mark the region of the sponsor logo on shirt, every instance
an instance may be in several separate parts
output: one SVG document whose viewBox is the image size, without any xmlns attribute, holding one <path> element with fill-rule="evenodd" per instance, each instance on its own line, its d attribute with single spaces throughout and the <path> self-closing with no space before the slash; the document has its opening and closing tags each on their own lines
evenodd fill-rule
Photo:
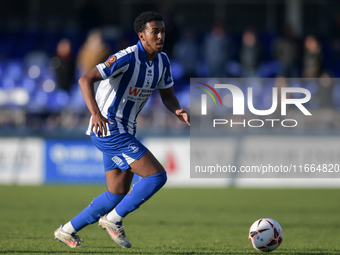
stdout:
<svg viewBox="0 0 340 255">
<path fill-rule="evenodd" d="M 153 90 L 149 89 L 142 89 L 139 95 L 139 97 L 144 99 L 150 97 L 151 93 L 152 95 Z"/>
<path fill-rule="evenodd" d="M 141 90 L 142 89 L 140 89 L 129 87 L 129 95 L 132 95 L 137 96 Z"/>
<path fill-rule="evenodd" d="M 152 94 L 153 90 L 154 89 L 145 89 L 129 87 L 129 99 L 134 100 L 138 100 L 147 98 Z M 138 98 L 135 97 L 139 96 L 138 97 Z M 146 87 L 148 87 L 147 85 Z"/>
</svg>

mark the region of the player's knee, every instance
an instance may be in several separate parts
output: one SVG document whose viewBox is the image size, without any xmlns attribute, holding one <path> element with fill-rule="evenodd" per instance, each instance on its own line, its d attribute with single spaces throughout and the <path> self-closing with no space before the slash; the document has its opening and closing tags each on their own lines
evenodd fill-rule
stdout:
<svg viewBox="0 0 340 255">
<path fill-rule="evenodd" d="M 156 185 L 160 188 L 164 186 L 167 180 L 167 176 L 166 171 L 164 171 L 155 175 L 154 176 L 157 180 L 158 185 Z"/>
<path fill-rule="evenodd" d="M 167 176 L 166 171 L 164 171 L 164 175 L 162 179 L 163 183 L 164 186 L 167 181 Z"/>
</svg>

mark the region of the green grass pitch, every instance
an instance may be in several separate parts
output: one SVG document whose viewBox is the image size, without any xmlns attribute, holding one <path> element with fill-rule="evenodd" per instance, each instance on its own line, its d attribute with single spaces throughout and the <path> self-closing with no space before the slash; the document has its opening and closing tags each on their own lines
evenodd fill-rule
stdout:
<svg viewBox="0 0 340 255">
<path fill-rule="evenodd" d="M 164 188 L 139 209 L 127 216 L 124 222 L 126 233 L 132 243 L 132 249 L 124 249 L 114 243 L 107 234 L 94 224 L 80 231 L 79 235 L 84 239 L 83 248 L 71 249 L 54 239 L 54 230 L 73 217 L 91 202 L 92 198 L 105 191 L 105 186 L 0 186 L 0 254 L 7 254 L 262 254 L 251 247 L 248 238 L 248 229 L 254 221 L 263 217 L 269 217 L 277 220 L 283 229 L 283 241 L 281 245 L 273 254 L 340 254 L 340 189 L 242 189 L 236 188 L 194 189 Z"/>
</svg>

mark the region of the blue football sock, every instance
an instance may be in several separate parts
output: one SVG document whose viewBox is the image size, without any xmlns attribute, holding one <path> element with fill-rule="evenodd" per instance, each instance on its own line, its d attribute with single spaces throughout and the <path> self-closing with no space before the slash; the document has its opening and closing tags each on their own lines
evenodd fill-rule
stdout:
<svg viewBox="0 0 340 255">
<path fill-rule="evenodd" d="M 133 187 L 130 193 L 125 196 L 123 200 L 114 208 L 119 216 L 124 217 L 129 213 L 136 209 L 153 195 L 165 184 L 167 179 L 166 172 L 164 172 L 146 177 L 137 182 Z"/>
<path fill-rule="evenodd" d="M 75 230 L 78 231 L 88 225 L 98 221 L 100 217 L 111 211 L 125 196 L 126 195 L 118 195 L 111 193 L 108 190 L 97 197 L 93 199 L 93 200 L 89 206 L 87 206 L 84 210 L 71 220 L 71 223 Z"/>
</svg>

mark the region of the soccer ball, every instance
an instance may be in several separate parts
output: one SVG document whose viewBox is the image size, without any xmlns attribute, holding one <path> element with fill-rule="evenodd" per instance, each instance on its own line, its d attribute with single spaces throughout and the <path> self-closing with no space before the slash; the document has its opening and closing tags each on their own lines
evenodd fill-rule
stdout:
<svg viewBox="0 0 340 255">
<path fill-rule="evenodd" d="M 274 250 L 279 247 L 283 239 L 283 232 L 281 227 L 275 220 L 268 218 L 261 218 L 253 223 L 249 230 L 249 234 L 248 237 L 253 247 L 257 250 L 265 252 L 269 252 Z"/>
</svg>

